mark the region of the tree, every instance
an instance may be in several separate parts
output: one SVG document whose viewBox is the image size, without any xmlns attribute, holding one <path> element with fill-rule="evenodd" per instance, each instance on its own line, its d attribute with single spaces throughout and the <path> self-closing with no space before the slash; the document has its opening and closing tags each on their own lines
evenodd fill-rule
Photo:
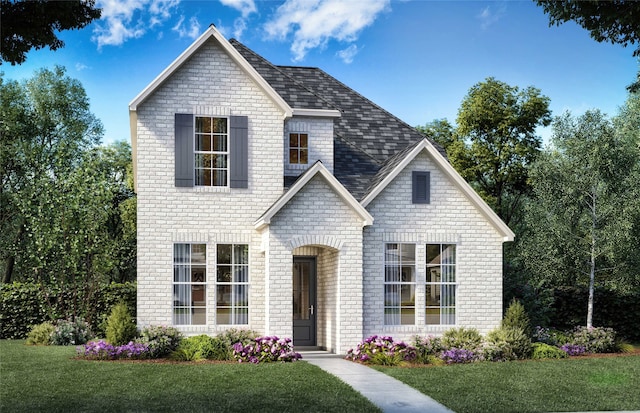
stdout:
<svg viewBox="0 0 640 413">
<path fill-rule="evenodd" d="M 596 285 L 621 288 L 626 275 L 636 270 L 629 267 L 628 246 L 638 237 L 637 224 L 640 207 L 638 200 L 640 154 L 634 142 L 626 136 L 617 132 L 613 123 L 598 111 L 590 111 L 575 119 L 567 114 L 555 120 L 552 140 L 554 148 L 540 156 L 531 171 L 534 199 L 528 204 L 526 220 L 529 234 L 521 252 L 521 257 L 539 284 L 558 285 L 588 284 L 589 293 L 586 325 L 591 328 L 593 319 L 593 298 Z"/>
<path fill-rule="evenodd" d="M 1 0 L 1 33 L 2 41 L 0 47 L 0 55 L 3 60 L 13 65 L 23 63 L 26 59 L 26 55 L 32 48 L 39 49 L 48 46 L 52 51 L 64 46 L 64 42 L 57 37 L 56 31 L 82 28 L 101 16 L 101 9 L 95 8 L 95 0 L 55 1 L 37 0 L 21 1 Z"/>
<path fill-rule="evenodd" d="M 630 44 L 638 44 L 632 55 L 640 58 L 640 2 L 631 0 L 609 0 L 605 1 L 591 0 L 535 0 L 538 6 L 543 7 L 544 12 L 549 15 L 550 25 L 559 25 L 568 21 L 572 20 L 590 32 L 591 37 L 600 43 L 606 41 L 616 44 L 620 44 L 624 47 Z M 640 71 L 637 80 L 628 87 L 630 92 L 640 92 Z"/>
<path fill-rule="evenodd" d="M 480 82 L 472 87 L 464 99 L 458 112 L 457 122 L 458 126 L 454 138 L 446 150 L 453 165 L 458 171 L 479 193 L 505 222 L 509 224 L 519 209 L 523 198 L 529 191 L 528 176 L 528 166 L 538 155 L 541 145 L 541 138 L 534 133 L 537 126 L 548 126 L 551 120 L 548 97 L 541 95 L 540 90 L 530 86 L 523 90 L 492 78 L 487 78 L 484 82 Z"/>
<path fill-rule="evenodd" d="M 131 183 L 131 149 L 127 143 L 117 143 L 106 147 L 98 146 L 102 132 L 102 125 L 89 110 L 89 103 L 84 90 L 79 82 L 66 76 L 64 69 L 58 66 L 54 71 L 41 70 L 31 79 L 21 83 L 0 81 L 3 150 L 0 156 L 1 199 L 0 218 L 3 230 L 0 236 L 0 261 L 4 271 L 3 282 L 33 279 L 46 283 L 74 283 L 78 281 L 126 281 L 135 274 L 135 203 Z"/>
</svg>

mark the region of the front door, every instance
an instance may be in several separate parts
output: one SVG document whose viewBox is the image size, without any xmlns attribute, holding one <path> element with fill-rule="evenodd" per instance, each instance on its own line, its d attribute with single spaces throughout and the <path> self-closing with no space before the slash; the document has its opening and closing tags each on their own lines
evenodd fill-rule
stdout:
<svg viewBox="0 0 640 413">
<path fill-rule="evenodd" d="M 293 344 L 296 346 L 316 346 L 316 259 L 313 257 L 294 257 L 293 262 Z"/>
</svg>

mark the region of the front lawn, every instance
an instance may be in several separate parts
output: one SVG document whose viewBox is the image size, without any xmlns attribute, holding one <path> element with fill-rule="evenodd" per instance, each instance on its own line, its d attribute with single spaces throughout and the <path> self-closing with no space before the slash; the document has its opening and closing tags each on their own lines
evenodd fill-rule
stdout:
<svg viewBox="0 0 640 413">
<path fill-rule="evenodd" d="M 262 364 L 263 365 L 194 363 L 188 364 L 162 364 L 150 362 L 119 362 L 74 360 L 75 347 L 37 347 L 25 346 L 23 341 L 2 341 L 0 343 L 0 412 L 55 412 L 108 411 L 199 412 L 373 412 L 379 410 L 365 398 L 334 377 L 316 367 L 303 362 Z"/>
<path fill-rule="evenodd" d="M 596 358 L 577 358 L 557 360 L 523 361 L 492 363 L 487 362 L 433 367 L 404 368 L 400 367 L 373 367 L 378 370 L 402 381 L 435 399 L 458 413 L 485 412 L 522 412 L 640 410 L 640 355 Z"/>
</svg>

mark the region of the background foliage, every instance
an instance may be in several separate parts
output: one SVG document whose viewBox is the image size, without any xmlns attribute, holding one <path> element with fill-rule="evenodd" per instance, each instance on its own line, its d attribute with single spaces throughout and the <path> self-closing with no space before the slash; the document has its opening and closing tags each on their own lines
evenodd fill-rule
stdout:
<svg viewBox="0 0 640 413">
<path fill-rule="evenodd" d="M 100 336 L 104 336 L 104 322 L 113 307 L 120 301 L 124 301 L 131 310 L 136 311 L 136 283 L 130 283 L 120 284 L 116 283 L 92 285 L 72 285 L 66 284 L 62 286 L 31 283 L 22 283 L 16 282 L 9 284 L 0 284 L 0 339 L 18 339 L 26 337 L 31 327 L 49 321 L 64 319 L 84 318 L 93 332 Z"/>
</svg>

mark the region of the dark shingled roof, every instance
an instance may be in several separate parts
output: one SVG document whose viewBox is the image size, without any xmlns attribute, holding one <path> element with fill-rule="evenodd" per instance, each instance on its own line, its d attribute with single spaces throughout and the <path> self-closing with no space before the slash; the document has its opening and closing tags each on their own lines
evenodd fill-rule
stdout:
<svg viewBox="0 0 640 413">
<path fill-rule="evenodd" d="M 372 186 L 378 183 L 393 169 L 415 144 L 426 137 L 415 129 L 318 68 L 286 66 L 275 66 L 236 40 L 231 38 L 230 42 L 238 51 L 291 107 L 297 109 L 328 109 L 339 110 L 343 116 L 334 120 L 334 175 L 356 199 L 362 199 L 369 191 Z M 427 137 L 444 156 L 444 150 Z"/>
</svg>

